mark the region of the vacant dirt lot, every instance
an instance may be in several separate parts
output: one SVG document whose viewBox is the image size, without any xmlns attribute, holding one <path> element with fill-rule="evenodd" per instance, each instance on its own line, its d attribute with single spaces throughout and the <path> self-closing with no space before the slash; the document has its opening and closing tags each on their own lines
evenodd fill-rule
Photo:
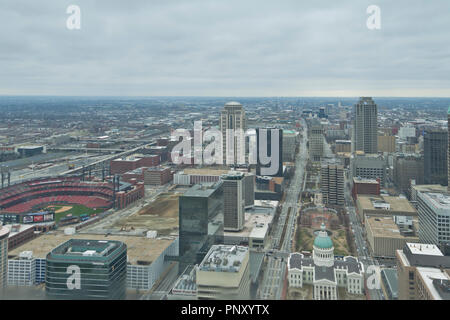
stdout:
<svg viewBox="0 0 450 320">
<path fill-rule="evenodd" d="M 178 217 L 178 200 L 179 194 L 175 193 L 176 194 L 170 193 L 161 193 L 155 201 L 143 208 L 138 212 L 138 215 L 156 215 L 162 217 Z"/>
<path fill-rule="evenodd" d="M 150 230 L 156 230 L 160 236 L 168 235 L 178 230 L 178 198 L 182 193 L 162 193 L 151 203 L 137 212 L 127 217 L 126 217 L 119 220 L 112 226 L 119 229 L 123 227 L 128 228 L 132 227 L 136 229 L 140 228 L 140 229 L 144 228 Z"/>
</svg>

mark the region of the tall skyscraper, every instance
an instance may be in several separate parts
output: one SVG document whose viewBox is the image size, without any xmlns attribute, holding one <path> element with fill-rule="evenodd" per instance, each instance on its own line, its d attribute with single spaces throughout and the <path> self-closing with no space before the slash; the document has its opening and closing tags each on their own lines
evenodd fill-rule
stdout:
<svg viewBox="0 0 450 320">
<path fill-rule="evenodd" d="M 377 106 L 374 102 L 371 97 L 361 97 L 358 103 L 354 107 L 354 111 L 353 142 L 354 146 L 353 151 L 363 151 L 367 154 L 373 154 L 378 152 L 377 139 Z"/>
<path fill-rule="evenodd" d="M 222 175 L 223 185 L 223 199 L 224 203 L 223 207 L 224 215 L 224 231 L 241 231 L 244 225 L 245 212 L 244 205 L 245 207 L 244 195 L 245 197 L 244 173 L 236 171 L 231 171 L 226 174 Z"/>
<path fill-rule="evenodd" d="M 243 155 L 245 160 L 245 135 L 240 138 L 235 135 L 236 130 L 242 129 L 245 134 L 246 128 L 246 120 L 245 111 L 243 107 L 240 103 L 236 102 L 227 102 L 221 112 L 220 129 L 222 133 L 223 142 L 223 164 L 235 164 L 239 163 L 238 158 L 238 152 Z M 233 152 L 227 152 L 227 146 L 233 146 Z M 232 131 L 227 136 L 227 129 Z"/>
<path fill-rule="evenodd" d="M 279 177 L 283 176 L 283 161 L 282 157 L 283 137 L 283 130 L 274 128 L 256 128 L 257 152 L 257 158 L 256 175 L 262 175 L 275 176 Z M 278 160 L 277 163 L 270 163 L 266 165 L 261 165 L 261 155 L 264 152 L 260 152 L 260 142 L 263 141 L 264 135 L 265 135 L 267 143 L 266 146 L 266 156 L 274 161 Z M 276 173 L 272 174 L 269 174 L 262 172 L 261 168 L 276 168 Z M 272 143 L 272 134 L 278 132 L 278 138 L 274 146 Z M 266 133 L 262 132 L 266 129 Z"/>
<path fill-rule="evenodd" d="M 324 150 L 324 129 L 322 125 L 318 119 L 313 119 L 308 127 L 308 132 L 309 148 L 310 158 L 314 161 L 319 161 L 323 158 Z"/>
<path fill-rule="evenodd" d="M 188 266 L 200 263 L 213 244 L 220 243 L 223 236 L 223 215 L 221 214 L 223 209 L 223 196 L 222 181 L 214 183 L 197 184 L 188 189 L 183 195 L 179 197 L 179 250 L 180 262 L 179 273 L 184 272 Z"/>
<path fill-rule="evenodd" d="M 448 182 L 448 165 L 447 161 L 448 145 L 448 132 L 442 129 L 436 128 L 430 128 L 425 131 L 424 136 L 424 180 L 425 184 L 437 184 L 446 185 Z"/>
</svg>

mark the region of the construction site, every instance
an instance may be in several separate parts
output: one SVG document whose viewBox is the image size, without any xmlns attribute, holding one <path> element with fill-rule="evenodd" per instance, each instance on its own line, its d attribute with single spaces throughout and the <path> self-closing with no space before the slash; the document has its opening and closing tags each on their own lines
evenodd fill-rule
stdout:
<svg viewBox="0 0 450 320">
<path fill-rule="evenodd" d="M 153 230 L 157 232 L 158 236 L 166 236 L 173 235 L 178 233 L 178 199 L 182 192 L 176 191 L 172 192 L 164 192 L 159 194 L 154 201 L 143 207 L 132 214 L 117 220 L 107 229 L 117 229 L 117 231 L 134 231 L 140 229 Z"/>
</svg>

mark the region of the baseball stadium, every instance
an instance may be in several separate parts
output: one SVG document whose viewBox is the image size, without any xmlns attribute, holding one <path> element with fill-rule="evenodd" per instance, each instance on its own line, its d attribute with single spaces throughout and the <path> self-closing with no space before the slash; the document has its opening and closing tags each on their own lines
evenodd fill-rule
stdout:
<svg viewBox="0 0 450 320">
<path fill-rule="evenodd" d="M 77 218 L 82 220 L 86 217 L 94 216 L 112 207 L 114 203 L 114 184 L 110 182 L 84 181 L 79 177 L 58 177 L 56 178 L 43 178 L 12 185 L 2 189 L 0 193 L 0 212 L 3 222 L 16 223 L 31 223 L 53 221 L 57 222 Z"/>
</svg>

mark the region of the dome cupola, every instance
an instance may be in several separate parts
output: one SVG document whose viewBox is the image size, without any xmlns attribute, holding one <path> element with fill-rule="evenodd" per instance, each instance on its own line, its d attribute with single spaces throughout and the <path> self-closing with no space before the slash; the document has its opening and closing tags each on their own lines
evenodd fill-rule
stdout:
<svg viewBox="0 0 450 320">
<path fill-rule="evenodd" d="M 318 234 L 314 241 L 314 246 L 321 249 L 329 249 L 333 247 L 333 243 L 327 232 L 325 228 L 325 224 L 323 223 L 322 222 L 321 229 Z"/>
<path fill-rule="evenodd" d="M 333 243 L 327 232 L 326 228 L 324 223 L 322 223 L 321 228 L 316 237 L 313 244 L 313 257 L 315 265 L 319 266 L 330 267 L 334 265 L 334 248 Z"/>
</svg>

